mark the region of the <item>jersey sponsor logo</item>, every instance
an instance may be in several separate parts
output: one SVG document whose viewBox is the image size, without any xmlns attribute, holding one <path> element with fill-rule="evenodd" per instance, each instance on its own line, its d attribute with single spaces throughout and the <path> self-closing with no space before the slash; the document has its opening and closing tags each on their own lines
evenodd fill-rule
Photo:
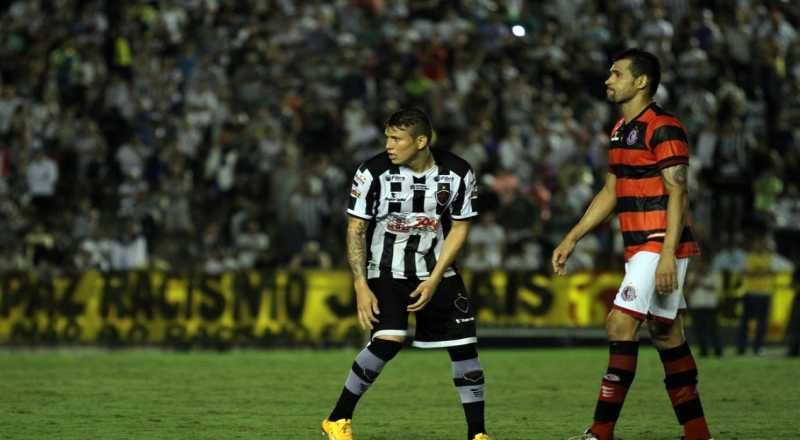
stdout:
<svg viewBox="0 0 800 440">
<path fill-rule="evenodd" d="M 620 139 L 620 129 L 619 129 L 615 131 L 614 132 L 610 140 L 613 141 L 619 141 Z"/>
<path fill-rule="evenodd" d="M 426 186 L 428 185 L 415 183 L 411 185 L 411 189 L 414 191 L 425 191 L 429 188 Z"/>
<path fill-rule="evenodd" d="M 351 196 L 355 197 L 357 198 L 361 196 L 361 192 L 358 190 L 357 186 L 353 185 L 351 188 Z"/>
<path fill-rule="evenodd" d="M 390 192 L 386 195 L 388 196 L 384 199 L 388 202 L 402 202 L 408 199 L 409 197 L 410 196 L 401 192 Z"/>
<path fill-rule="evenodd" d="M 439 220 L 435 218 L 416 214 L 407 215 L 389 214 L 386 229 L 391 232 L 398 233 L 421 232 L 434 232 L 438 230 L 439 224 Z"/>
<path fill-rule="evenodd" d="M 434 179 L 435 182 L 441 182 L 445 183 L 448 182 L 452 182 L 456 181 L 454 176 L 446 175 L 441 175 L 439 176 L 435 176 Z"/>
<path fill-rule="evenodd" d="M 388 182 L 402 182 L 405 180 L 405 176 L 400 175 L 396 174 L 390 174 L 385 176 L 385 180 Z"/>
<path fill-rule="evenodd" d="M 624 287 L 621 293 L 621 296 L 624 301 L 631 301 L 635 300 L 637 296 L 635 287 L 633 285 L 629 285 Z"/>
<path fill-rule="evenodd" d="M 628 145 L 632 145 L 636 143 L 638 139 L 638 131 L 634 128 L 628 135 L 626 139 L 627 146 Z"/>
<path fill-rule="evenodd" d="M 358 184 L 362 185 L 366 183 L 366 179 L 364 175 L 360 173 L 356 173 L 354 176 L 354 180 L 356 184 Z"/>
</svg>

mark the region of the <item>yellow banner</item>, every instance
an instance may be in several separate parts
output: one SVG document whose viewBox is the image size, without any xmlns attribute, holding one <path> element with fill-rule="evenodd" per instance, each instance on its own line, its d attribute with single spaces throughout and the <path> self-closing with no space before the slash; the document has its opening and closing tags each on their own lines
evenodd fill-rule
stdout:
<svg viewBox="0 0 800 440">
<path fill-rule="evenodd" d="M 106 345 L 163 344 L 179 347 L 195 346 L 225 348 L 232 345 L 261 346 L 358 342 L 363 338 L 355 313 L 355 302 L 350 275 L 345 271 L 311 271 L 307 272 L 270 271 L 266 272 L 231 273 L 215 276 L 152 272 L 99 273 L 93 272 L 51 279 L 37 278 L 31 273 L 11 273 L 0 276 L 0 344 L 94 343 Z M 564 277 L 532 272 L 463 273 L 466 286 L 478 308 L 479 326 L 509 328 L 554 327 L 602 327 L 621 280 L 621 274 L 599 273 L 579 273 Z M 773 296 L 770 337 L 778 340 L 783 334 L 793 296 L 788 273 L 775 277 L 778 288 Z M 723 316 L 730 325 L 741 312 L 737 307 L 741 280 L 729 276 L 723 284 Z"/>
</svg>

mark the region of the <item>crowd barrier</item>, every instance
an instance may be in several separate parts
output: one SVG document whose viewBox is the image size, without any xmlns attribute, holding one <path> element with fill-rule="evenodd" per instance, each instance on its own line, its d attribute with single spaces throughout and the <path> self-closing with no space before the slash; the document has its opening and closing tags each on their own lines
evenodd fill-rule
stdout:
<svg viewBox="0 0 800 440">
<path fill-rule="evenodd" d="M 125 345 L 165 345 L 177 347 L 284 346 L 302 345 L 319 346 L 364 341 L 355 314 L 355 300 L 350 276 L 348 271 L 316 271 L 297 272 L 279 271 L 232 272 L 217 275 L 158 272 L 91 272 L 48 278 L 38 277 L 32 273 L 7 273 L 0 276 L 0 345 L 70 344 Z M 510 334 L 520 328 L 600 328 L 622 278 L 619 273 L 581 273 L 560 277 L 544 273 L 495 271 L 490 273 L 463 273 L 464 280 L 478 310 L 479 328 L 508 329 Z M 794 293 L 790 274 L 776 274 L 769 329 L 769 339 L 776 342 L 782 338 Z M 724 275 L 721 308 L 723 324 L 734 325 L 740 313 L 741 280 L 738 275 Z"/>
</svg>

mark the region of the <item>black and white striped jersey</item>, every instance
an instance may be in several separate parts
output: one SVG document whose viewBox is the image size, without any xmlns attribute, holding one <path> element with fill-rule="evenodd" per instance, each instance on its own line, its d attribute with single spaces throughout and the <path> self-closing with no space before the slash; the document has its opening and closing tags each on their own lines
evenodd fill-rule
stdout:
<svg viewBox="0 0 800 440">
<path fill-rule="evenodd" d="M 377 155 L 361 164 L 354 176 L 347 214 L 371 221 L 367 236 L 368 253 L 367 262 L 367 275 L 370 279 L 384 275 L 402 279 L 413 278 L 426 279 L 430 274 L 442 250 L 444 240 L 443 219 L 466 220 L 478 215 L 472 203 L 477 196 L 475 175 L 466 161 L 447 151 L 432 149 L 435 165 L 425 172 L 417 173 L 405 166 L 393 165 L 385 152 Z M 445 273 L 445 278 L 456 274 L 450 266 Z"/>
</svg>

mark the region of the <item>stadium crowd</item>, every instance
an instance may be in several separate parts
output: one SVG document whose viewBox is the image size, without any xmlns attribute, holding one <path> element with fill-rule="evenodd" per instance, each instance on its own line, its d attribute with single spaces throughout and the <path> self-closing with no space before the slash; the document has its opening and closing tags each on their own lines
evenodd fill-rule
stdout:
<svg viewBox="0 0 800 440">
<path fill-rule="evenodd" d="M 608 132 L 618 114 L 606 101 L 604 85 L 611 55 L 633 43 L 660 55 L 665 71 L 657 101 L 685 121 L 693 148 L 691 175 L 693 225 L 705 251 L 712 254 L 732 246 L 747 247 L 748 231 L 769 231 L 780 253 L 796 261 L 800 254 L 800 95 L 800 6 L 788 1 L 640 0 L 580 0 L 529 2 L 522 0 L 237 0 L 41 0 L 0 2 L 0 270 L 28 269 L 61 270 L 201 267 L 207 272 L 256 267 L 344 267 L 344 207 L 356 164 L 383 149 L 383 118 L 400 106 L 417 105 L 429 111 L 437 131 L 437 147 L 451 149 L 468 160 L 481 178 L 481 218 L 474 227 L 463 264 L 470 269 L 545 269 L 551 247 L 581 213 L 604 179 Z M 581 243 L 569 269 L 597 269 L 621 263 L 622 243 L 614 222 Z"/>
</svg>

